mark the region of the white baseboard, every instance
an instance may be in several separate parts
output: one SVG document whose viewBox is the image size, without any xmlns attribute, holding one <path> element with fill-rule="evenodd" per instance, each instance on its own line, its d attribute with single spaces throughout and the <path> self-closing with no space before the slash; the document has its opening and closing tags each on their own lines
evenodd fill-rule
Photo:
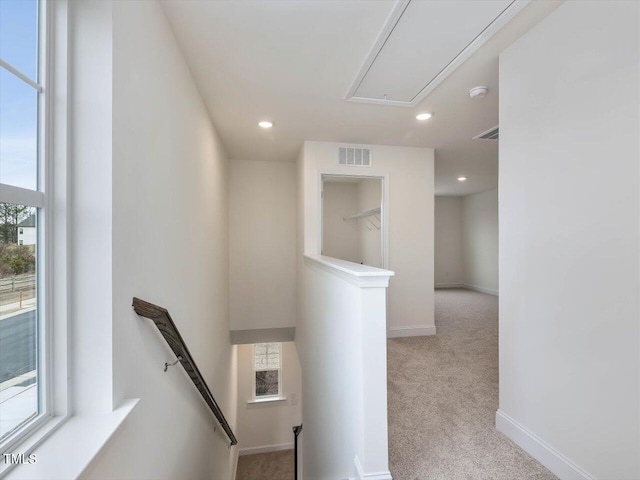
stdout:
<svg viewBox="0 0 640 480">
<path fill-rule="evenodd" d="M 241 448 L 239 451 L 240 456 L 256 454 L 266 453 L 284 450 L 290 450 L 294 449 L 294 443 L 286 443 L 282 444 L 269 445 L 256 447 Z"/>
<path fill-rule="evenodd" d="M 496 296 L 500 296 L 498 290 L 489 289 L 487 288 L 475 285 L 464 283 L 462 287 L 467 289 L 477 291 L 483 293 L 492 295 Z"/>
<path fill-rule="evenodd" d="M 410 326 L 390 327 L 387 334 L 387 338 L 411 337 L 412 336 L 423 336 L 436 335 L 436 325 L 417 325 L 415 326 Z"/>
<path fill-rule="evenodd" d="M 464 286 L 464 284 L 462 283 L 436 283 L 435 286 L 436 289 L 445 288 L 460 288 Z"/>
<path fill-rule="evenodd" d="M 358 477 L 357 476 L 357 480 L 392 480 L 391 474 L 388 470 L 380 472 L 370 473 L 365 473 L 360 462 L 358 457 L 356 455 L 354 458 L 354 462 Z"/>
<path fill-rule="evenodd" d="M 233 476 L 230 478 L 235 479 L 237 475 L 237 471 L 239 454 L 239 449 L 237 448 L 233 448 L 233 454 L 235 458 L 234 461 Z"/>
<path fill-rule="evenodd" d="M 512 418 L 500 410 L 496 411 L 496 429 L 505 435 L 525 451 L 562 480 L 595 480 L 594 478 L 572 462 L 567 458 L 544 441 L 521 425 Z"/>
</svg>

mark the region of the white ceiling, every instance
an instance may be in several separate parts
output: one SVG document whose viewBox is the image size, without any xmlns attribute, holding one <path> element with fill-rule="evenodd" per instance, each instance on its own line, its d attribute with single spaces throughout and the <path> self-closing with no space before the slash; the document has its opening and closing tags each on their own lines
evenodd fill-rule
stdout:
<svg viewBox="0 0 640 480">
<path fill-rule="evenodd" d="M 437 0 L 421 1 L 415 0 L 409 2 L 403 10 L 399 19 L 388 24 L 389 34 L 381 36 L 384 43 L 374 51 L 371 64 L 365 64 L 366 72 L 353 93 L 355 97 L 368 98 L 410 103 L 462 52 L 511 4 L 514 0 L 481 0 L 463 1 Z M 404 2 L 398 2 L 400 8 L 405 6 Z"/>
<path fill-rule="evenodd" d="M 385 106 L 348 102 L 344 98 L 396 3 L 392 0 L 318 0 L 296 1 L 287 0 L 201 1 L 164 0 L 163 5 L 201 93 L 230 158 L 237 159 L 275 161 L 294 161 L 304 140 L 430 147 L 436 148 L 436 194 L 465 195 L 497 187 L 497 141 L 470 139 L 498 123 L 498 53 L 561 3 L 554 0 L 533 1 L 431 93 L 415 108 Z M 476 85 L 488 85 L 490 93 L 482 100 L 470 100 L 467 90 Z M 466 16 L 465 8 L 482 0 L 451 0 L 460 7 L 460 17 Z M 414 116 L 421 111 L 434 112 L 433 119 L 419 123 Z M 264 119 L 274 120 L 275 126 L 269 130 L 258 128 L 257 122 Z M 453 28 L 457 20 L 447 16 L 446 22 Z M 456 182 L 460 174 L 469 177 L 465 183 Z"/>
</svg>

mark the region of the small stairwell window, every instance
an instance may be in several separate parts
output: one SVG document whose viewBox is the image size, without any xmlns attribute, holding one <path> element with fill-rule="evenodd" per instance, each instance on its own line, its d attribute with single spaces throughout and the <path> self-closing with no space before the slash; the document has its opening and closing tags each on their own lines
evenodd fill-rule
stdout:
<svg viewBox="0 0 640 480">
<path fill-rule="evenodd" d="M 254 344 L 253 353 L 253 399 L 259 401 L 280 398 L 282 390 L 281 380 L 282 358 L 281 354 L 282 350 L 282 343 L 260 343 Z"/>
</svg>

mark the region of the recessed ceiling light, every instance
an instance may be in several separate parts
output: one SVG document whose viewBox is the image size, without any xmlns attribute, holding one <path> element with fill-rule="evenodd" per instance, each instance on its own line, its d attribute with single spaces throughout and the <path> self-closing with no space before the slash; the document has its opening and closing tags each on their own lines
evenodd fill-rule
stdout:
<svg viewBox="0 0 640 480">
<path fill-rule="evenodd" d="M 456 179 L 461 182 L 463 182 L 467 180 L 467 177 L 463 176 L 459 177 Z"/>
<path fill-rule="evenodd" d="M 421 121 L 426 120 L 432 117 L 432 114 L 430 113 L 421 113 L 417 115 L 416 114 L 416 119 Z"/>
<path fill-rule="evenodd" d="M 260 121 L 258 124 L 261 128 L 268 129 L 274 126 L 273 122 L 267 121 Z"/>
</svg>

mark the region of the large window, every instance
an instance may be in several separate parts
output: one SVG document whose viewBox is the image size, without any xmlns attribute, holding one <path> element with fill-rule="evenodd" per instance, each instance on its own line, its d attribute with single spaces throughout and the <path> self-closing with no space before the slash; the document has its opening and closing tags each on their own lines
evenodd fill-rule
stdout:
<svg viewBox="0 0 640 480">
<path fill-rule="evenodd" d="M 281 382 L 281 353 L 282 347 L 281 343 L 260 343 L 254 345 L 253 356 L 253 393 L 254 399 L 267 399 L 281 396 L 282 389 Z"/>
<path fill-rule="evenodd" d="M 45 325 L 45 224 L 47 198 L 45 176 L 46 150 L 44 67 L 44 3 L 36 0 L 0 0 L 0 450 L 33 427 L 48 414 L 45 391 L 44 364 L 46 343 L 44 339 Z"/>
</svg>

